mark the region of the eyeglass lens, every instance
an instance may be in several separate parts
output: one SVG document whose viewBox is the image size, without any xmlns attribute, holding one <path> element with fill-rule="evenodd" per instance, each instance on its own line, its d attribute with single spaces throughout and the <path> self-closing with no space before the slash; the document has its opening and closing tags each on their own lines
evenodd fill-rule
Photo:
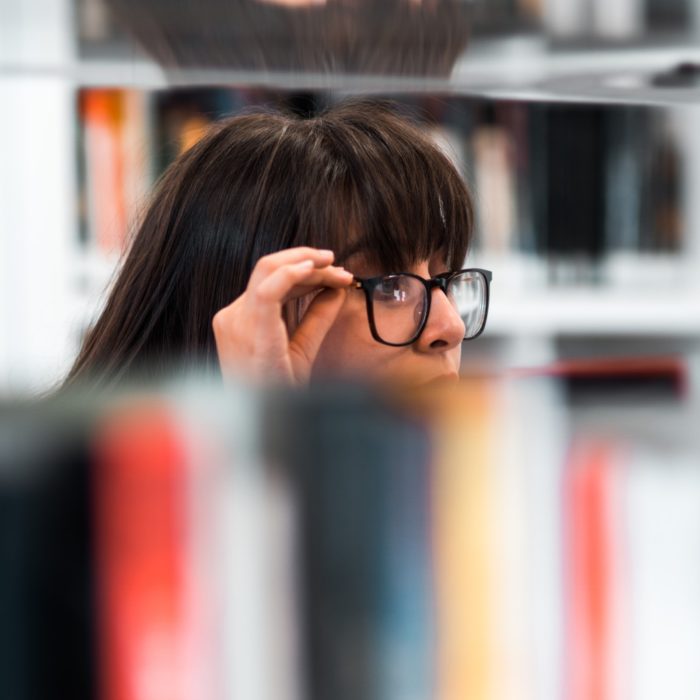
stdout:
<svg viewBox="0 0 700 700">
<path fill-rule="evenodd" d="M 398 344 L 409 342 L 415 337 L 423 322 L 427 311 L 427 299 L 426 288 L 420 280 L 406 275 L 392 275 L 386 277 L 373 288 L 373 305 L 375 328 L 380 338 L 386 342 Z"/>
<path fill-rule="evenodd" d="M 467 271 L 453 277 L 448 284 L 447 293 L 455 308 L 464 322 L 465 326 L 465 339 L 473 338 L 480 333 L 483 328 L 487 311 L 488 296 L 486 279 L 482 273 L 474 271 Z"/>
<path fill-rule="evenodd" d="M 378 336 L 385 342 L 397 344 L 407 343 L 414 340 L 425 320 L 428 307 L 428 293 L 424 284 L 418 278 L 400 274 L 387 276 L 373 288 L 372 299 L 375 328 Z M 464 338 L 468 339 L 478 335 L 482 328 L 485 318 L 487 306 L 487 293 L 486 280 L 483 275 L 477 272 L 465 272 L 450 279 L 447 291 L 448 297 L 464 322 L 465 326 Z"/>
</svg>

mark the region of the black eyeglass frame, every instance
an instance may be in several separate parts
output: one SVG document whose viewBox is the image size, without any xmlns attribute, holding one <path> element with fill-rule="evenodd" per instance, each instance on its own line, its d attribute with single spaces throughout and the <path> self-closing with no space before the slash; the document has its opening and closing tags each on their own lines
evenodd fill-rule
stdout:
<svg viewBox="0 0 700 700">
<path fill-rule="evenodd" d="M 465 273 L 478 273 L 484 277 L 486 284 L 485 314 L 479 332 L 468 338 L 463 339 L 463 342 L 473 340 L 479 337 L 485 329 L 488 316 L 490 301 L 490 286 L 492 279 L 492 271 L 479 268 L 468 268 L 453 272 L 444 272 L 429 279 L 424 278 L 413 273 L 402 272 L 366 278 L 354 277 L 354 288 L 363 290 L 365 296 L 367 312 L 372 337 L 378 342 L 389 346 L 400 347 L 411 345 L 419 339 L 426 326 L 430 314 L 433 288 L 438 287 L 447 295 L 447 288 L 452 279 Z M 381 338 L 377 332 L 374 315 L 374 309 L 372 297 L 375 287 L 384 280 L 399 276 L 408 276 L 420 281 L 425 286 L 427 299 L 426 309 L 422 320 L 415 334 L 410 340 L 400 343 L 392 343 Z"/>
</svg>

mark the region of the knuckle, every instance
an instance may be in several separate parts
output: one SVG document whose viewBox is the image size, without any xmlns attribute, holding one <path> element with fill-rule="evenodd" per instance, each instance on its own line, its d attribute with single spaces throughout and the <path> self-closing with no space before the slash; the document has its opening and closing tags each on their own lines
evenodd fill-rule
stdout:
<svg viewBox="0 0 700 700">
<path fill-rule="evenodd" d="M 212 319 L 212 327 L 215 335 L 219 335 L 222 333 L 225 326 L 225 319 L 224 314 L 222 309 L 214 315 Z"/>
<path fill-rule="evenodd" d="M 214 314 L 212 318 L 212 328 L 216 334 L 221 334 L 231 329 L 234 325 L 231 321 L 240 315 L 242 305 L 246 296 L 245 293 L 235 300 L 229 305 L 221 309 Z"/>
<path fill-rule="evenodd" d="M 213 315 L 213 323 L 216 324 L 221 324 L 226 314 L 226 309 L 229 307 L 224 307 L 220 309 Z"/>
<path fill-rule="evenodd" d="M 307 272 L 306 270 L 302 270 L 296 267 L 290 265 L 284 268 L 281 273 L 283 277 L 286 282 L 290 282 L 302 277 L 306 276 Z"/>
<path fill-rule="evenodd" d="M 282 269 L 278 272 L 280 280 L 286 285 L 290 285 L 305 277 L 306 276 L 305 271 L 300 270 L 292 266 L 287 266 Z"/>
<path fill-rule="evenodd" d="M 271 260 L 269 255 L 259 258 L 254 267 L 254 270 L 265 275 L 273 271 L 275 267 L 274 262 Z"/>
</svg>

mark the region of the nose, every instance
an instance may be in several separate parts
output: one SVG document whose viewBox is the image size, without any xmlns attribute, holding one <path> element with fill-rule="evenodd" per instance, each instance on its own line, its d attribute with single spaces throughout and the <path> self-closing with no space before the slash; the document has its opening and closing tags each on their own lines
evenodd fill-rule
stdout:
<svg viewBox="0 0 700 700">
<path fill-rule="evenodd" d="M 416 349 L 422 352 L 435 353 L 447 351 L 461 344 L 465 331 L 465 324 L 455 308 L 446 295 L 440 288 L 433 288 L 430 311 L 425 328 L 416 343 Z"/>
</svg>

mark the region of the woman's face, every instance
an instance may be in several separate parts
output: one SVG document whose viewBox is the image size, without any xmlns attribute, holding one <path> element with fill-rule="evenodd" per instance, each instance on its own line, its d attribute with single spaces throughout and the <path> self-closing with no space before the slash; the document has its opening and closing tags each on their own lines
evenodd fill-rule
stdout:
<svg viewBox="0 0 700 700">
<path fill-rule="evenodd" d="M 383 344 L 373 338 L 368 319 L 364 290 L 352 288 L 346 291 L 346 298 L 336 319 L 321 346 L 312 371 L 312 379 L 328 375 L 387 380 L 419 385 L 432 383 L 453 382 L 458 379 L 461 356 L 461 345 L 464 333 L 464 323 L 444 293 L 438 288 L 433 289 L 430 310 L 426 325 L 420 337 L 411 345 L 396 347 Z M 427 279 L 446 270 L 440 257 L 436 256 L 409 269 L 386 272 L 371 267 L 358 258 L 350 258 L 344 266 L 357 277 L 369 277 L 396 272 L 411 272 Z"/>
</svg>

